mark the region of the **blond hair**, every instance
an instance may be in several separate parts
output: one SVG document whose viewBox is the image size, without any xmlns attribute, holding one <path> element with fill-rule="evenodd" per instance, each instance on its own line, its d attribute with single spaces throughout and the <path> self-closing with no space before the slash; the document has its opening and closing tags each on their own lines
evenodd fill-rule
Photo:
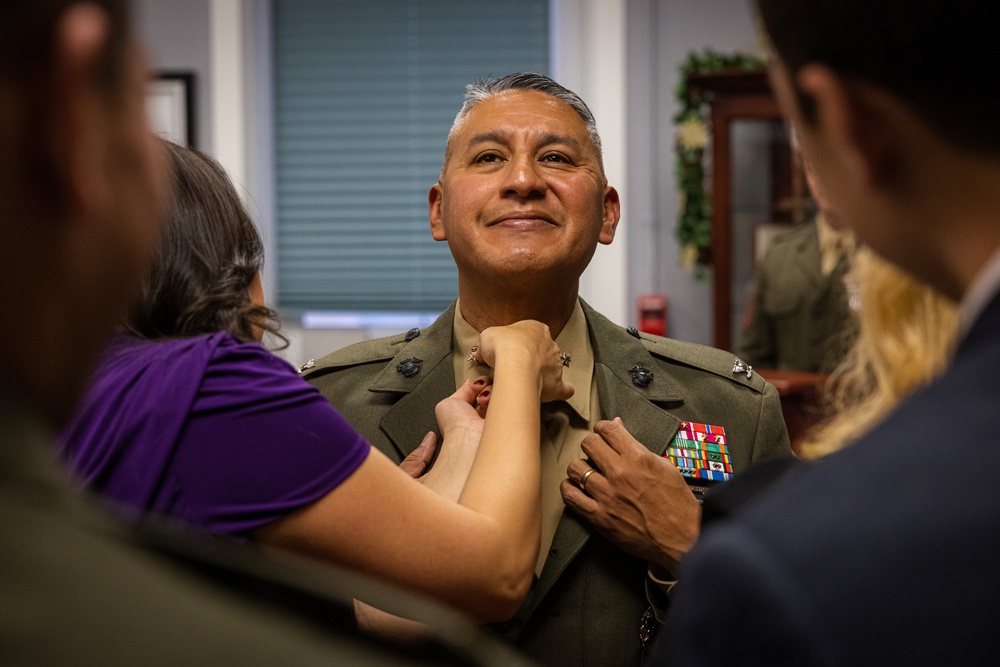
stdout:
<svg viewBox="0 0 1000 667">
<path fill-rule="evenodd" d="M 850 278 L 857 286 L 859 300 L 859 333 L 857 341 L 845 358 L 832 373 L 824 391 L 824 407 L 829 417 L 807 433 L 801 445 L 802 458 L 817 458 L 848 445 L 873 427 L 911 393 L 927 384 L 944 370 L 952 356 L 957 336 L 957 305 L 914 277 L 882 259 L 867 247 L 858 251 Z"/>
</svg>

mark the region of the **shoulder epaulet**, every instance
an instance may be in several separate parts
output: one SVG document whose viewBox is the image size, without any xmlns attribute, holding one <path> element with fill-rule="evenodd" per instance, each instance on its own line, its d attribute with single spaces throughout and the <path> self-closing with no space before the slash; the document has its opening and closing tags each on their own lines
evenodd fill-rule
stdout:
<svg viewBox="0 0 1000 667">
<path fill-rule="evenodd" d="M 765 387 L 765 380 L 748 365 L 733 354 L 722 350 L 703 345 L 648 334 L 640 333 L 639 338 L 648 351 L 654 355 L 667 360 L 681 363 L 713 374 L 761 392 Z"/>
<path fill-rule="evenodd" d="M 315 374 L 319 374 L 329 370 L 342 368 L 370 363 L 385 362 L 393 358 L 398 351 L 398 345 L 408 342 L 414 337 L 411 332 L 355 343 L 317 359 L 311 359 L 300 367 L 299 372 L 306 379 Z"/>
</svg>

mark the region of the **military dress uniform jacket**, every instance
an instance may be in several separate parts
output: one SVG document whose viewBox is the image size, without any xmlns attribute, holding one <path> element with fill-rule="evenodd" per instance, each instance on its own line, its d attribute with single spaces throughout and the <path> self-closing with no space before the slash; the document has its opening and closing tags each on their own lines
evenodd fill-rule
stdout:
<svg viewBox="0 0 1000 667">
<path fill-rule="evenodd" d="M 846 260 L 841 262 L 826 276 L 821 271 L 821 252 L 816 222 L 814 220 L 775 237 L 757 271 L 757 281 L 751 320 L 741 338 L 737 353 L 751 365 L 764 368 L 810 372 L 830 372 L 849 347 L 856 333 L 856 326 L 843 279 L 849 266 Z"/>
<path fill-rule="evenodd" d="M 683 419 L 725 427 L 735 472 L 746 469 L 755 460 L 791 451 L 776 391 L 756 374 L 734 373 L 733 355 L 702 346 L 626 331 L 582 303 L 593 348 L 601 419 L 619 417 L 637 440 L 659 455 L 663 453 Z M 492 627 L 531 656 L 548 665 L 638 665 L 641 661 L 640 620 L 648 605 L 645 593 L 647 563 L 626 554 L 592 530 L 587 523 L 567 509 L 560 520 L 544 567 L 517 614 L 509 621 Z M 357 344 L 305 365 L 305 375 L 373 445 L 398 463 L 417 446 L 427 431 L 438 431 L 434 415 L 435 404 L 455 391 L 452 352 L 454 305 L 427 329 Z M 644 388 L 635 383 L 630 370 L 637 366 L 652 372 L 652 379 Z"/>
</svg>

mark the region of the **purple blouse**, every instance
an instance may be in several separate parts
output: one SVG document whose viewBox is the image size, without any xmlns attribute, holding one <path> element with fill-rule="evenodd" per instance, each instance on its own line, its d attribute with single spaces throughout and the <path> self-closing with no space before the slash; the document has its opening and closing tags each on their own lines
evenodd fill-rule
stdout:
<svg viewBox="0 0 1000 667">
<path fill-rule="evenodd" d="M 59 448 L 80 480 L 103 496 L 140 510 L 171 516 L 213 532 L 247 536 L 251 531 L 319 500 L 353 474 L 369 453 L 370 446 L 316 389 L 301 379 L 288 364 L 256 344 L 241 343 L 225 332 L 192 338 L 152 342 L 123 334 L 115 337 L 104 355 L 76 417 L 63 434 Z"/>
</svg>

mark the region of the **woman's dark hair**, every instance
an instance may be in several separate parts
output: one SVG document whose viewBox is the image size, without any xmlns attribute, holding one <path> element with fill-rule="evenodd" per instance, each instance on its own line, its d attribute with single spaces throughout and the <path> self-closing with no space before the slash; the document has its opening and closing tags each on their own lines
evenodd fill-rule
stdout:
<svg viewBox="0 0 1000 667">
<path fill-rule="evenodd" d="M 149 339 L 186 337 L 224 331 L 245 342 L 256 341 L 255 328 L 280 336 L 274 310 L 251 303 L 249 287 L 263 265 L 263 246 L 260 236 L 223 168 L 211 156 L 163 140 L 173 183 L 173 194 L 168 217 L 157 254 L 143 283 L 140 298 L 127 316 L 125 327 L 134 334 Z"/>
</svg>

